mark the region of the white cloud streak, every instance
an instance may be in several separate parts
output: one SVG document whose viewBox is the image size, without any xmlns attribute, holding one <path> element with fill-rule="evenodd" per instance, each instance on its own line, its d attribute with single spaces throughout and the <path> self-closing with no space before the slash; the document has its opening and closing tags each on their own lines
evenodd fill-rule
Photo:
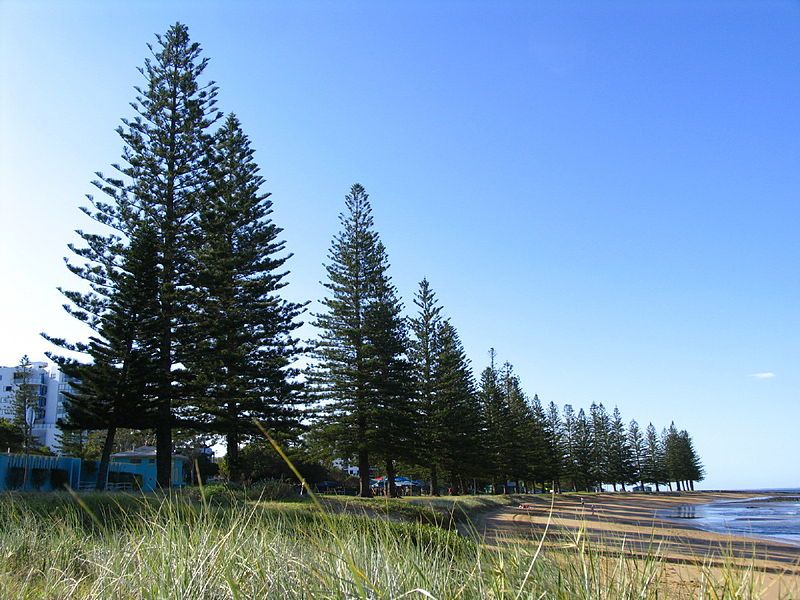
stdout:
<svg viewBox="0 0 800 600">
<path fill-rule="evenodd" d="M 767 380 L 771 379 L 775 377 L 775 373 L 771 372 L 757 372 L 759 373 L 754 373 L 749 375 L 749 378 L 750 377 L 761 380 Z"/>
</svg>

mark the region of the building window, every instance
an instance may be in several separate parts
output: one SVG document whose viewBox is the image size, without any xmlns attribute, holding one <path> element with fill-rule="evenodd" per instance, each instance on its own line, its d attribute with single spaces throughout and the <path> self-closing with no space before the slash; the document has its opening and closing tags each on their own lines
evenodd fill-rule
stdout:
<svg viewBox="0 0 800 600">
<path fill-rule="evenodd" d="M 12 391 L 12 386 L 6 386 L 5 389 L 6 392 L 8 392 Z"/>
</svg>

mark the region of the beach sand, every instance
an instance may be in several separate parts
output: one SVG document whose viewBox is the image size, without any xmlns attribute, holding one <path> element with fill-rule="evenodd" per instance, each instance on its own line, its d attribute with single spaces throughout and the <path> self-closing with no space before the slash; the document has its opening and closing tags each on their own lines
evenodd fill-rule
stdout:
<svg viewBox="0 0 800 600">
<path fill-rule="evenodd" d="M 544 546 L 553 548 L 583 541 L 606 554 L 619 554 L 639 558 L 655 553 L 663 558 L 663 581 L 669 582 L 673 597 L 697 597 L 696 593 L 710 578 L 720 580 L 732 566 L 741 573 L 752 569 L 753 583 L 758 592 L 755 596 L 769 599 L 800 598 L 800 547 L 776 541 L 748 538 L 709 532 L 693 528 L 691 519 L 676 521 L 657 518 L 656 511 L 712 502 L 723 499 L 751 498 L 755 494 L 738 492 L 686 492 L 654 494 L 628 494 L 624 493 L 544 495 L 526 496 L 523 502 L 531 508 L 505 507 L 480 515 L 474 525 L 489 543 L 499 543 L 505 539 L 539 541 L 549 519 L 550 523 Z"/>
</svg>

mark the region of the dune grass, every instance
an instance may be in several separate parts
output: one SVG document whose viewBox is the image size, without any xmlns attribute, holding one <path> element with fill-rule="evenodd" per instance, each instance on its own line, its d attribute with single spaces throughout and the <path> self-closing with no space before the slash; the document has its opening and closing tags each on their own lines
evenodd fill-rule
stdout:
<svg viewBox="0 0 800 600">
<path fill-rule="evenodd" d="M 561 550 L 540 552 L 537 544 L 513 542 L 491 546 L 426 521 L 419 510 L 393 512 L 392 507 L 404 501 L 350 501 L 350 505 L 368 509 L 364 515 L 340 510 L 323 512 L 311 503 L 254 501 L 234 494 L 223 502 L 183 495 L 88 494 L 73 498 L 66 494 L 32 495 L 8 494 L 0 497 L 0 596 L 4 599 L 149 599 L 354 598 L 471 598 L 642 599 L 673 597 L 662 579 L 662 563 L 656 554 L 642 561 L 604 555 L 579 536 L 563 539 Z M 757 598 L 759 591 L 752 574 L 730 568 L 722 572 L 728 583 L 706 582 L 706 595 L 686 597 Z"/>
</svg>

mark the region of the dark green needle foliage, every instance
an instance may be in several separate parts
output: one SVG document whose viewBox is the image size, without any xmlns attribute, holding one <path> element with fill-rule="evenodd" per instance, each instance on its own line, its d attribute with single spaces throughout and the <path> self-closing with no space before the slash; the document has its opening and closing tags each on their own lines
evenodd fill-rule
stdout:
<svg viewBox="0 0 800 600">
<path fill-rule="evenodd" d="M 587 416 L 584 410 L 580 409 L 575 418 L 574 433 L 572 455 L 574 474 L 575 479 L 574 484 L 576 490 L 592 490 L 598 482 L 597 477 L 596 459 L 597 455 L 592 421 Z"/>
<path fill-rule="evenodd" d="M 104 311 L 94 321 L 96 329 L 83 349 L 92 359 L 91 364 L 63 358 L 58 359 L 62 371 L 72 379 L 73 392 L 68 392 L 67 417 L 61 424 L 62 429 L 70 431 L 106 430 L 96 488 L 103 489 L 116 429 L 122 427 L 146 428 L 152 426 L 156 411 L 155 396 L 157 389 L 156 370 L 158 359 L 158 350 L 155 344 L 158 324 L 157 320 L 158 272 L 155 233 L 144 225 L 134 232 L 130 245 L 122 251 L 122 262 L 109 279 L 114 285 L 106 299 Z"/>
<path fill-rule="evenodd" d="M 328 294 L 321 302 L 323 309 L 316 317 L 315 324 L 321 333 L 315 349 L 315 363 L 309 371 L 308 381 L 322 412 L 320 436 L 326 440 L 335 456 L 357 457 L 361 496 L 370 496 L 370 469 L 376 457 L 384 458 L 390 471 L 394 461 L 409 450 L 408 438 L 412 424 L 410 369 L 404 357 L 407 343 L 404 322 L 400 315 L 401 306 L 388 274 L 388 261 L 385 248 L 374 228 L 372 212 L 367 193 L 361 185 L 354 184 L 345 200 L 345 211 L 340 215 L 341 231 L 334 237 L 326 266 L 328 280 L 325 284 Z"/>
<path fill-rule="evenodd" d="M 510 479 L 514 480 L 518 491 L 526 489 L 528 483 L 541 478 L 544 456 L 543 424 L 538 420 L 522 388 L 521 382 L 510 363 L 505 363 L 501 375 L 501 388 L 506 408 L 507 421 L 503 429 L 509 454 L 508 461 Z"/>
<path fill-rule="evenodd" d="M 480 477 L 484 470 L 483 461 L 484 457 L 480 410 L 472 371 L 456 329 L 448 319 L 440 324 L 437 338 L 434 373 L 437 417 L 440 428 L 440 450 L 436 450 L 443 472 L 448 474 L 453 487 L 463 492 L 467 489 L 469 480 Z"/>
<path fill-rule="evenodd" d="M 693 489 L 693 482 L 702 480 L 704 476 L 704 470 L 695 449 L 690 435 L 686 430 L 679 431 L 673 422 L 670 426 L 662 435 L 662 442 L 664 449 L 664 464 L 668 481 L 675 482 L 677 490 L 688 490 Z"/>
<path fill-rule="evenodd" d="M 545 423 L 545 438 L 548 457 L 549 479 L 552 479 L 553 489 L 560 492 L 561 480 L 564 473 L 565 461 L 567 450 L 565 446 L 564 426 L 560 418 L 559 410 L 556 404 L 551 401 L 548 405 Z"/>
<path fill-rule="evenodd" d="M 636 480 L 636 471 L 634 467 L 632 451 L 620 412 L 616 406 L 610 421 L 607 447 L 608 451 L 607 463 L 608 467 L 608 480 L 616 491 L 616 483 L 621 485 L 622 491 L 626 491 L 626 484 Z"/>
<path fill-rule="evenodd" d="M 13 423 L 21 434 L 23 445 L 26 450 L 37 445 L 32 432 L 33 419 L 30 417 L 38 418 L 39 408 L 38 404 L 39 394 L 39 384 L 35 380 L 33 372 L 33 366 L 28 356 L 24 355 L 17 366 L 14 375 L 14 395 L 10 398 L 13 411 Z"/>
<path fill-rule="evenodd" d="M 628 427 L 628 443 L 630 450 L 632 473 L 632 479 L 639 483 L 640 487 L 644 489 L 644 478 L 646 458 L 646 450 L 645 439 L 642 433 L 641 429 L 636 420 L 631 420 Z"/>
<path fill-rule="evenodd" d="M 593 453 L 592 462 L 592 470 L 591 474 L 586 474 L 592 483 L 612 482 L 609 460 L 610 454 L 610 419 L 606 410 L 603 404 L 591 403 L 589 414 L 590 421 Z"/>
<path fill-rule="evenodd" d="M 185 364 L 185 332 L 190 326 L 189 298 L 190 241 L 196 217 L 208 185 L 207 157 L 210 140 L 208 129 L 220 115 L 214 109 L 217 90 L 213 83 L 201 84 L 200 79 L 207 64 L 198 44 L 190 41 L 186 26 L 176 23 L 149 48 L 152 55 L 140 70 L 144 80 L 132 104 L 135 117 L 123 120 L 117 131 L 123 141 L 122 163 L 114 166 L 117 175 L 107 176 L 99 173 L 95 186 L 107 197 L 105 201 L 89 198 L 93 208 L 83 210 L 94 220 L 110 229 L 110 234 L 79 233 L 87 246 L 71 249 L 86 263 L 69 268 L 92 286 L 89 293 L 65 292 L 71 303 L 67 311 L 97 331 L 111 296 L 119 286 L 119 268 L 127 247 L 136 237 L 149 236 L 154 246 L 156 298 L 148 315 L 150 340 L 139 339 L 136 344 L 157 350 L 157 365 L 151 367 L 156 386 L 146 412 L 151 418 L 147 425 L 156 430 L 158 484 L 169 487 L 171 473 L 172 429 L 182 403 L 185 374 L 179 366 Z M 85 352 L 102 368 L 103 357 L 86 344 L 73 344 L 72 349 Z"/>
<path fill-rule="evenodd" d="M 145 84 L 136 88 L 138 95 L 132 106 L 137 115 L 132 119 L 125 119 L 118 131 L 125 144 L 123 154 L 124 166 L 119 168 L 126 181 L 103 177 L 104 190 L 114 199 L 130 231 L 145 226 L 152 228 L 157 241 L 158 271 L 158 331 L 154 341 L 158 350 L 157 383 L 154 426 L 156 433 L 158 482 L 161 487 L 169 487 L 171 473 L 172 429 L 175 423 L 175 413 L 182 405 L 185 374 L 179 367 L 186 358 L 186 322 L 190 315 L 189 277 L 192 266 L 190 251 L 195 219 L 204 199 L 209 182 L 207 159 L 211 139 L 208 130 L 219 115 L 215 108 L 217 90 L 213 83 L 200 84 L 200 80 L 208 62 L 197 43 L 190 40 L 187 27 L 176 23 L 150 47 L 153 58 L 147 58 L 141 71 Z"/>
<path fill-rule="evenodd" d="M 452 488 L 466 490 L 468 480 L 481 474 L 479 468 L 481 457 L 480 416 L 472 373 L 457 332 L 452 323 L 441 316 L 442 310 L 427 279 L 420 282 L 414 302 L 418 309 L 417 315 L 409 320 L 411 333 L 409 356 L 413 369 L 417 423 L 416 436 L 417 462 L 429 471 L 431 495 L 439 495 L 443 475 L 448 477 Z"/>
<path fill-rule="evenodd" d="M 192 323 L 185 363 L 191 376 L 191 400 L 184 416 L 196 429 L 223 435 L 226 441 L 229 473 L 232 479 L 239 479 L 238 451 L 240 444 L 258 432 L 253 418 L 277 435 L 289 434 L 300 426 L 300 388 L 292 364 L 298 352 L 298 340 L 292 337 L 302 305 L 288 302 L 280 297 L 279 292 L 285 285 L 287 253 L 279 237 L 282 230 L 271 220 L 272 204 L 268 194 L 261 191 L 263 181 L 249 141 L 236 117 L 230 114 L 215 135 L 209 168 L 210 180 L 205 203 L 199 208 L 196 231 L 192 234 L 191 305 Z"/>
<path fill-rule="evenodd" d="M 432 495 L 439 495 L 439 478 L 444 466 L 445 457 L 444 438 L 446 434 L 448 405 L 444 403 L 440 397 L 436 375 L 439 346 L 439 331 L 442 324 L 441 308 L 427 279 L 423 279 L 420 283 L 414 302 L 418 309 L 417 315 L 409 320 L 410 331 L 409 358 L 412 369 L 414 388 L 414 401 L 417 417 L 417 441 L 416 450 L 418 463 L 429 468 Z"/>
<path fill-rule="evenodd" d="M 667 476 L 665 462 L 664 450 L 656 430 L 653 424 L 649 422 L 645 435 L 645 456 L 642 474 L 643 481 L 654 484 L 657 491 L 660 491 L 660 485 L 666 482 Z"/>
</svg>

